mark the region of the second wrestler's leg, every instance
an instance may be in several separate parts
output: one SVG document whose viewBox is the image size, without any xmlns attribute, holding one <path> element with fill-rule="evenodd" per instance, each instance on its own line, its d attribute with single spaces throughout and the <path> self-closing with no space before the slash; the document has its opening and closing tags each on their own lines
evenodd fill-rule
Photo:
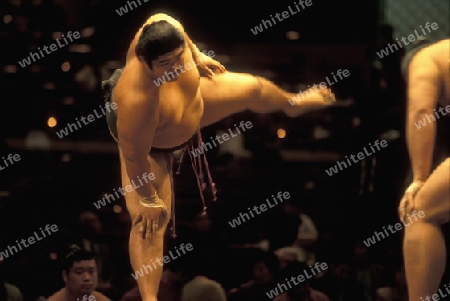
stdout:
<svg viewBox="0 0 450 301">
<path fill-rule="evenodd" d="M 142 208 L 139 202 L 139 195 L 133 190 L 125 195 L 126 203 L 132 222 L 129 240 L 129 247 L 130 259 L 133 271 L 137 277 L 137 282 L 143 301 L 157 301 L 157 295 L 159 287 L 162 270 L 161 260 L 163 256 L 164 234 L 170 217 L 172 192 L 170 176 L 168 172 L 167 162 L 163 155 L 156 155 L 149 158 L 152 169 L 151 172 L 155 174 L 155 178 L 152 182 L 159 196 L 166 204 L 168 211 L 165 219 L 161 221 L 156 235 L 152 238 L 143 239 L 141 230 L 142 226 L 139 222 L 139 214 L 141 210 L 154 210 L 154 208 Z M 131 185 L 124 166 L 123 160 L 121 158 L 122 186 Z M 135 184 L 139 186 L 138 181 L 134 180 Z M 139 275 L 136 271 L 143 275 Z"/>
<path fill-rule="evenodd" d="M 204 103 L 204 115 L 202 119 L 201 126 L 207 126 L 233 114 L 246 110 L 250 110 L 257 113 L 269 113 L 277 111 L 283 111 L 287 116 L 296 117 L 306 112 L 328 106 L 318 89 L 313 89 L 300 93 L 291 93 L 283 89 L 265 78 L 246 73 L 225 72 L 214 76 L 210 79 L 201 77 L 200 88 Z"/>
<path fill-rule="evenodd" d="M 440 282 L 445 269 L 447 256 L 445 242 L 440 226 L 449 221 L 450 209 L 450 157 L 438 166 L 427 180 L 416 196 L 414 202 L 414 209 L 418 212 L 423 211 L 425 216 L 405 227 L 405 234 L 403 247 L 406 275 L 408 285 L 409 301 L 422 301 L 427 297 L 437 293 Z"/>
</svg>

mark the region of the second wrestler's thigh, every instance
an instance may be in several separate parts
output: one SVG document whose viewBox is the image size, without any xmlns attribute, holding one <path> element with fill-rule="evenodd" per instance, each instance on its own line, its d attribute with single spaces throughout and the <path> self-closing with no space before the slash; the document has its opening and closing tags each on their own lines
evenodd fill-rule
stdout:
<svg viewBox="0 0 450 301">
<path fill-rule="evenodd" d="M 440 224 L 448 222 L 450 217 L 450 158 L 448 158 L 436 168 L 419 191 L 414 200 L 416 210 L 420 211 L 424 211 L 425 215 L 423 219 L 435 222 L 437 221 Z"/>
<path fill-rule="evenodd" d="M 146 158 L 150 161 L 151 170 L 146 172 L 151 173 L 155 175 L 147 178 L 152 178 L 151 183 L 155 188 L 159 196 L 165 203 L 168 210 L 166 215 L 170 216 L 172 208 L 171 209 L 172 191 L 171 180 L 166 159 L 163 154 Z M 132 220 L 137 216 L 142 208 L 140 204 L 140 197 L 133 187 L 132 179 L 129 178 L 122 155 L 120 154 L 122 182 L 122 188 L 125 194 L 126 206 Z M 145 183 L 142 179 L 144 175 L 140 175 L 141 179 L 134 179 L 134 186 L 140 186 L 140 183 Z M 127 192 L 126 187 L 129 184 L 128 188 L 130 192 Z"/>
</svg>

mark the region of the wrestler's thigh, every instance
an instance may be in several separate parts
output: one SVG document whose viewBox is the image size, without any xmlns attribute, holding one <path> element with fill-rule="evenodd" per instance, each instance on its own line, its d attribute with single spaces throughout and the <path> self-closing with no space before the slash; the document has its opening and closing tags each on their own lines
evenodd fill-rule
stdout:
<svg viewBox="0 0 450 301">
<path fill-rule="evenodd" d="M 251 108 L 252 102 L 255 102 L 260 92 L 260 84 L 255 76 L 245 73 L 225 72 L 225 73 L 214 75 L 211 79 L 202 77 L 200 81 L 200 89 L 204 104 L 204 114 L 201 121 L 201 125 L 202 127 L 210 125 L 223 119 L 233 114 L 238 113 Z"/>
<path fill-rule="evenodd" d="M 450 217 L 450 158 L 448 158 L 436 168 L 419 191 L 415 198 L 415 209 L 419 211 L 425 211 L 424 221 L 438 222 L 440 224 L 448 222 Z"/>
<path fill-rule="evenodd" d="M 162 154 L 147 156 L 150 163 L 152 173 L 154 173 L 154 180 L 151 182 L 155 188 L 159 196 L 165 203 L 168 209 L 168 215 L 169 217 L 172 209 L 171 207 L 172 192 L 170 175 L 168 171 L 168 167 L 166 157 Z M 135 218 L 141 209 L 140 198 L 134 188 L 130 192 L 126 192 L 126 186 L 129 185 L 133 187 L 126 171 L 124 160 L 122 154 L 119 149 L 121 166 L 122 184 L 122 188 L 125 194 L 126 206 L 132 220 Z M 140 185 L 138 180 L 135 179 L 134 182 L 136 186 Z M 142 179 L 141 183 L 145 183 Z"/>
</svg>

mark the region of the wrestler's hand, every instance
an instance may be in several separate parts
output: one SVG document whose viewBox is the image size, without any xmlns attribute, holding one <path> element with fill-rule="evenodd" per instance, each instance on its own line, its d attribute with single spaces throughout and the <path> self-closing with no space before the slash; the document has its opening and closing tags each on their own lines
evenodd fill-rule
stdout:
<svg viewBox="0 0 450 301">
<path fill-rule="evenodd" d="M 156 234 L 159 228 L 161 223 L 167 215 L 167 207 L 164 202 L 158 196 L 154 201 L 142 200 L 140 202 L 140 212 L 138 216 L 135 221 L 135 225 L 139 225 L 138 229 L 138 233 L 142 236 L 143 239 L 152 239 Z"/>
<path fill-rule="evenodd" d="M 196 65 L 199 71 L 201 76 L 205 76 L 209 78 L 211 78 L 214 74 L 218 74 L 222 73 L 226 71 L 226 68 L 219 62 L 215 60 L 211 57 L 203 53 L 199 53 L 195 58 Z"/>
<path fill-rule="evenodd" d="M 414 199 L 417 194 L 423 185 L 425 183 L 421 181 L 414 181 L 414 182 L 410 184 L 408 188 L 406 190 L 400 202 L 398 209 L 400 218 L 404 219 L 408 213 L 409 213 L 413 212 L 415 208 L 414 203 Z"/>
</svg>

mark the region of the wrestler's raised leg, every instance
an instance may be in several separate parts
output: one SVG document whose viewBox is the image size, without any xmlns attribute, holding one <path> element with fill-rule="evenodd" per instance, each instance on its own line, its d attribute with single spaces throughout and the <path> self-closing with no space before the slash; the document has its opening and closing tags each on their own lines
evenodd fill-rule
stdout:
<svg viewBox="0 0 450 301">
<path fill-rule="evenodd" d="M 427 297 L 437 293 L 441 279 L 445 270 L 447 253 L 443 234 L 441 230 L 440 225 L 449 221 L 450 211 L 450 158 L 447 158 L 441 165 L 437 167 L 419 191 L 414 200 L 414 210 L 418 212 L 423 211 L 425 216 L 405 227 L 405 234 L 403 247 L 405 266 L 409 297 L 409 301 L 423 301 Z M 406 212 L 411 211 L 410 207 Z"/>
<path fill-rule="evenodd" d="M 155 178 L 152 182 L 159 196 L 166 204 L 168 211 L 165 219 L 161 221 L 158 230 L 153 238 L 142 239 L 142 226 L 139 222 L 139 213 L 143 210 L 161 210 L 156 208 L 143 208 L 139 202 L 139 195 L 133 190 L 125 194 L 126 204 L 128 210 L 132 221 L 129 243 L 130 260 L 134 273 L 142 269 L 145 274 L 144 276 L 138 276 L 137 281 L 143 301 L 157 301 L 157 294 L 159 287 L 162 272 L 162 268 L 157 261 L 163 259 L 163 252 L 164 236 L 170 216 L 171 209 L 172 192 L 171 183 L 166 160 L 163 154 L 157 154 L 147 157 L 150 162 Z M 125 169 L 124 160 L 120 152 L 121 163 L 122 181 L 123 187 L 130 185 L 130 180 Z M 137 184 L 137 180 L 133 181 Z M 147 265 L 147 269 L 143 268 Z"/>
<path fill-rule="evenodd" d="M 301 93 L 291 93 L 284 90 L 272 82 L 264 78 L 245 73 L 227 72 L 215 75 L 210 79 L 201 77 L 200 88 L 204 103 L 204 113 L 201 124 L 202 127 L 215 123 L 233 114 L 247 110 L 250 110 L 256 113 L 269 113 L 277 111 L 283 111 L 287 116 L 296 117 L 304 113 L 312 110 L 324 108 L 330 104 L 323 101 L 323 97 L 315 88 Z"/>
</svg>

